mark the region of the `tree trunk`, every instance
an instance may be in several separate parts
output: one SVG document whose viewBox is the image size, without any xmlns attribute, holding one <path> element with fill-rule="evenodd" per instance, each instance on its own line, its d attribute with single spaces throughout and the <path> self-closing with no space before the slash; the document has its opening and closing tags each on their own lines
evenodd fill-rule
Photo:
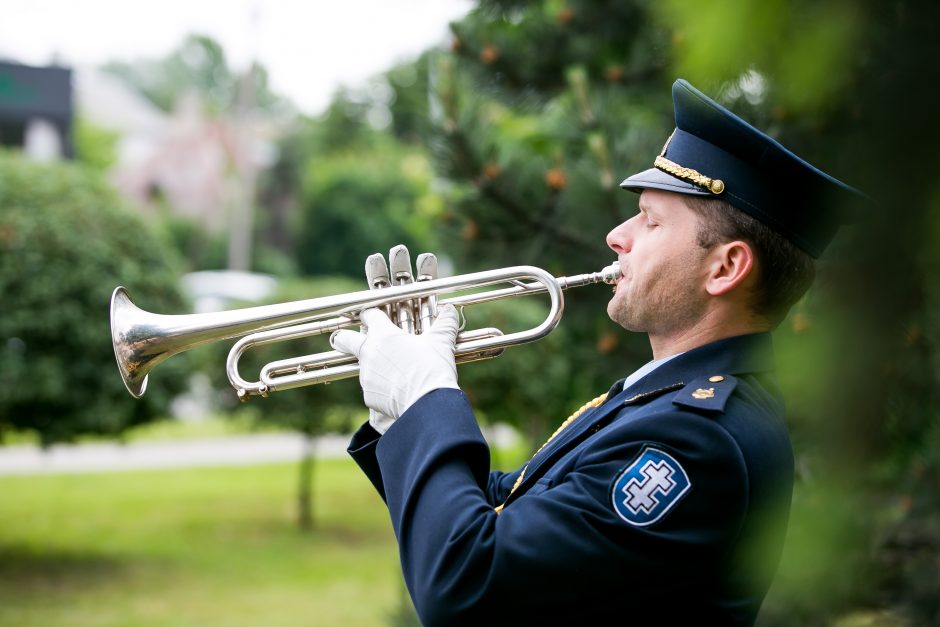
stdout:
<svg viewBox="0 0 940 627">
<path fill-rule="evenodd" d="M 315 445 L 315 439 L 311 434 L 304 432 L 303 453 L 299 466 L 299 475 L 297 499 L 298 507 L 298 525 L 301 531 L 311 531 L 314 527 L 313 506 L 313 474 L 315 459 L 314 451 Z"/>
</svg>

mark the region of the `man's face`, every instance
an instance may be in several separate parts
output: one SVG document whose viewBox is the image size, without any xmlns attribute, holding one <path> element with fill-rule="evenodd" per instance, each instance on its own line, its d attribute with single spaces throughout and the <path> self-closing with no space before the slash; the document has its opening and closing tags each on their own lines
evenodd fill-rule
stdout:
<svg viewBox="0 0 940 627">
<path fill-rule="evenodd" d="M 656 190 L 644 190 L 640 197 L 638 214 L 615 228 L 607 236 L 607 245 L 618 254 L 622 276 L 607 307 L 610 318 L 628 330 L 664 336 L 680 333 L 694 325 L 704 314 L 708 298 L 704 288 L 706 251 L 696 241 L 698 218 L 678 194 Z"/>
</svg>

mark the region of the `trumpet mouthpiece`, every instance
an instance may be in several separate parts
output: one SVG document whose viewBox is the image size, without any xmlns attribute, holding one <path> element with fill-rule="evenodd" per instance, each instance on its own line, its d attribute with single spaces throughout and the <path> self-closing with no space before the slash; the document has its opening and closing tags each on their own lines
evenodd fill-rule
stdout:
<svg viewBox="0 0 940 627">
<path fill-rule="evenodd" d="M 602 279 L 604 283 L 611 284 L 615 284 L 622 276 L 619 261 L 615 261 L 601 270 Z"/>
</svg>

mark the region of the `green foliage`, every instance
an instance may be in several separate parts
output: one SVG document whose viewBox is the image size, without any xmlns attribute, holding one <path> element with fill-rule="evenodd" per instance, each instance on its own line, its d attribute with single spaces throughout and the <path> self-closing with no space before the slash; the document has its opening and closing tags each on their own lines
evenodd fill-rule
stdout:
<svg viewBox="0 0 940 627">
<path fill-rule="evenodd" d="M 845 70 L 855 59 L 867 26 L 858 2 L 847 0 L 830 0 L 826 2 L 774 0 L 710 0 L 691 10 L 689 4 L 680 0 L 669 0 L 655 4 L 655 13 L 673 32 L 673 40 L 676 46 L 676 73 L 705 88 L 715 87 L 738 78 L 745 70 L 752 69 L 774 77 L 776 106 L 803 111 L 816 109 L 840 95 L 851 85 L 852 73 Z"/>
<path fill-rule="evenodd" d="M 304 191 L 303 210 L 295 233 L 296 253 L 300 270 L 305 274 L 362 276 L 363 261 L 369 254 L 386 251 L 392 245 L 403 242 L 415 254 L 432 247 L 430 227 L 438 207 L 430 191 L 429 169 L 425 158 L 419 152 L 399 150 L 387 151 L 377 150 L 367 155 L 339 155 L 326 160 L 313 159 L 310 163 Z"/>
<path fill-rule="evenodd" d="M 119 137 L 118 133 L 96 126 L 84 117 L 77 116 L 73 130 L 73 135 L 76 157 L 78 161 L 97 171 L 104 172 L 113 166 L 117 160 L 117 144 Z"/>
<path fill-rule="evenodd" d="M 227 233 L 212 233 L 198 220 L 185 216 L 175 215 L 166 207 L 162 207 L 154 224 L 154 228 L 164 242 L 177 253 L 184 264 L 187 271 L 208 270 L 220 270 L 226 268 L 228 247 Z"/>
<path fill-rule="evenodd" d="M 624 173 L 646 168 L 668 135 L 671 109 L 665 97 L 663 33 L 650 27 L 644 2 L 500 2 L 483 2 L 453 28 L 455 37 L 450 54 L 439 55 L 432 68 L 434 126 L 431 144 L 436 170 L 450 182 L 441 232 L 445 247 L 461 272 L 524 264 L 538 265 L 559 276 L 596 271 L 614 260 L 604 241 L 608 230 L 635 212 L 637 197 L 616 187 Z M 570 292 L 563 322 L 548 345 L 522 348 L 505 375 L 504 386 L 492 386 L 502 394 L 480 395 L 478 409 L 522 425 L 538 441 L 565 416 L 560 414 L 607 390 L 610 384 L 649 358 L 646 338 L 616 334 L 604 311 L 610 293 L 603 287 Z M 539 427 L 528 421 L 543 405 L 551 416 L 533 416 Z"/>
<path fill-rule="evenodd" d="M 515 425 L 534 442 L 541 439 L 546 431 L 553 431 L 563 417 L 561 413 L 574 411 L 580 403 L 577 399 L 589 400 L 601 392 L 594 390 L 592 377 L 578 371 L 576 360 L 559 358 L 572 342 L 571 334 L 564 326 L 537 343 L 508 349 L 501 356 L 480 363 L 460 366 L 458 373 L 460 386 L 471 400 L 481 421 L 489 424 L 502 423 Z M 467 328 L 496 327 L 506 334 L 535 327 L 543 321 L 548 310 L 547 297 L 526 296 L 466 308 Z"/>
<path fill-rule="evenodd" d="M 281 153 L 286 166 L 279 169 L 274 184 L 284 188 L 292 183 L 301 190 L 294 202 L 296 214 L 291 236 L 299 271 L 308 275 L 342 275 L 361 280 L 364 260 L 369 254 L 386 251 L 395 244 L 404 243 L 415 253 L 436 249 L 433 226 L 441 211 L 440 197 L 432 187 L 431 169 L 422 148 L 405 146 L 394 138 L 388 128 L 374 128 L 370 121 L 371 113 L 378 105 L 370 95 L 340 92 L 326 112 L 317 119 L 302 121 L 283 143 Z"/>
<path fill-rule="evenodd" d="M 940 319 L 937 314 L 940 259 L 935 253 L 940 236 L 936 220 L 940 188 L 931 174 L 940 166 L 932 131 L 923 125 L 935 116 L 936 100 L 931 82 L 937 50 L 940 6 L 927 0 L 831 2 L 711 2 L 708 11 L 688 12 L 682 2 L 661 2 L 657 14 L 674 33 L 676 66 L 703 84 L 720 86 L 731 104 L 752 100 L 777 137 L 805 157 L 873 195 L 878 205 L 846 207 L 859 222 L 836 240 L 821 265 L 817 285 L 777 340 L 798 457 L 799 482 L 781 582 L 768 600 L 765 624 L 821 623 L 866 607 L 895 615 L 905 624 L 935 624 L 940 617 L 940 568 L 934 558 L 940 546 L 940 393 Z"/>
<path fill-rule="evenodd" d="M 388 71 L 385 75 L 388 85 L 391 90 L 391 102 L 387 105 L 391 116 L 391 130 L 398 139 L 410 144 L 419 143 L 428 135 L 430 124 L 430 114 L 428 102 L 430 61 L 433 57 L 433 53 L 429 51 L 421 55 L 416 61 L 401 64 Z"/>
<path fill-rule="evenodd" d="M 124 205 L 100 177 L 85 168 L 60 164 L 35 164 L 7 154 L 0 155 L 0 292 L 3 302 L 0 318 L 0 427 L 35 430 L 44 444 L 71 439 L 81 433 L 119 434 L 129 426 L 153 420 L 165 412 L 170 395 L 180 390 L 181 372 L 154 381 L 144 399 L 136 401 L 123 389 L 110 343 L 108 304 L 112 289 L 123 282 L 146 310 L 178 311 L 184 306 L 178 293 L 172 257 L 146 225 Z"/>
</svg>

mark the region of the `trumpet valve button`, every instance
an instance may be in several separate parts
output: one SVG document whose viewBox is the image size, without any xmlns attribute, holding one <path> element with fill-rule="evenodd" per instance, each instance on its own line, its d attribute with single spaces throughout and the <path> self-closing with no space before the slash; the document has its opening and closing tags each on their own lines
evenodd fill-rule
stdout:
<svg viewBox="0 0 940 627">
<path fill-rule="evenodd" d="M 406 246 L 399 245 L 392 248 L 389 253 L 389 263 L 392 277 L 397 281 L 408 283 L 412 282 L 413 278 L 411 266 L 410 254 Z"/>
<path fill-rule="evenodd" d="M 386 287 L 390 284 L 388 267 L 384 258 L 381 254 L 377 253 L 367 257 L 365 268 L 365 272 L 370 289 Z"/>
<path fill-rule="evenodd" d="M 438 261 L 436 256 L 432 253 L 423 253 L 418 256 L 416 263 L 416 273 L 418 281 L 438 279 Z"/>
</svg>

